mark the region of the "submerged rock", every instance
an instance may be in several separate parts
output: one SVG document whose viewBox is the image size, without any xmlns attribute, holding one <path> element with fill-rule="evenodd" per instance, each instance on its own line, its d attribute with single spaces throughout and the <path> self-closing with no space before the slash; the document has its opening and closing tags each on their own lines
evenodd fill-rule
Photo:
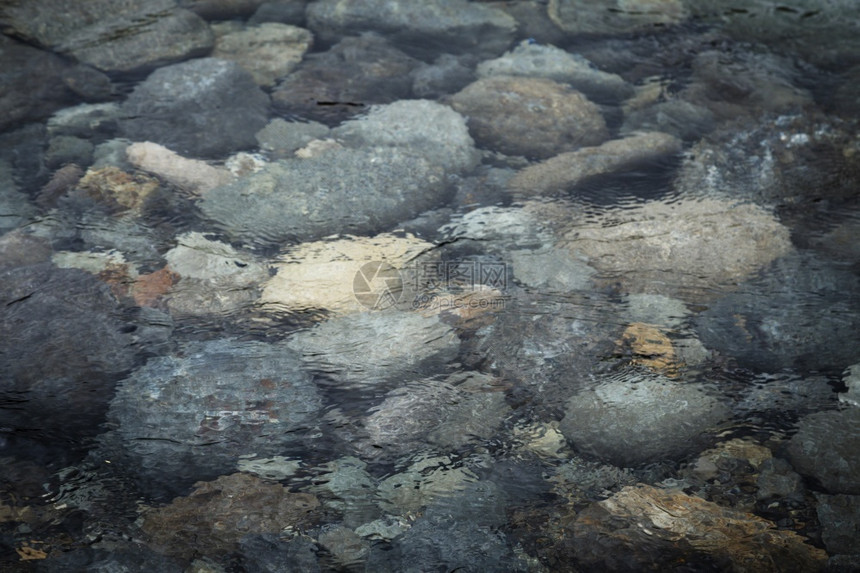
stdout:
<svg viewBox="0 0 860 573">
<path fill-rule="evenodd" d="M 252 452 L 261 456 L 282 454 L 285 447 L 302 439 L 308 426 L 312 424 L 322 403 L 316 387 L 302 368 L 298 355 L 283 344 L 268 344 L 225 339 L 188 344 L 181 355 L 154 358 L 119 385 L 108 416 L 117 428 L 109 433 L 103 446 L 104 454 L 114 459 L 114 464 L 147 481 L 146 486 L 175 492 L 200 479 L 209 479 L 235 468 L 241 455 Z"/>
<path fill-rule="evenodd" d="M 681 141 L 670 135 L 657 132 L 637 133 L 623 139 L 609 141 L 595 147 L 586 147 L 575 151 L 564 153 L 520 170 L 508 183 L 509 189 L 513 192 L 523 196 L 528 196 L 564 192 L 595 177 L 633 169 L 676 154 L 681 151 Z"/>
<path fill-rule="evenodd" d="M 368 0 L 358 3 L 347 0 L 322 0 L 309 4 L 307 11 L 308 27 L 326 41 L 346 35 L 357 35 L 363 32 L 374 31 L 390 37 L 395 44 L 418 57 L 444 52 L 453 53 L 478 52 L 494 56 L 505 50 L 512 42 L 516 27 L 515 20 L 500 10 L 477 3 L 460 0 L 429 0 L 417 3 L 401 3 L 393 6 L 388 0 Z"/>
<path fill-rule="evenodd" d="M 309 330 L 292 335 L 288 343 L 290 347 L 301 353 L 307 366 L 325 375 L 341 386 L 371 387 L 385 383 L 395 382 L 399 385 L 428 373 L 432 374 L 440 370 L 455 357 L 459 347 L 459 340 L 453 330 L 435 316 L 425 317 L 418 313 L 387 310 L 366 312 L 329 319 Z"/>
<path fill-rule="evenodd" d="M 120 132 L 124 137 L 137 141 L 150 141 L 161 144 L 182 155 L 197 157 L 221 157 L 235 151 L 256 146 L 255 134 L 266 125 L 269 102 L 268 96 L 258 87 L 249 73 L 233 62 L 212 58 L 203 58 L 159 68 L 137 86 L 122 105 L 123 118 L 120 122 Z"/>
<path fill-rule="evenodd" d="M 569 399 L 565 405 L 565 415 L 560 427 L 566 438 L 580 451 L 623 467 L 677 458 L 695 451 L 707 443 L 705 434 L 730 417 L 728 409 L 715 398 L 693 383 L 672 381 L 662 376 L 632 370 L 628 373 L 601 380 L 596 387 L 582 391 Z"/>
<path fill-rule="evenodd" d="M 233 181 L 234 177 L 225 169 L 218 168 L 199 160 L 188 159 L 159 144 L 148 142 L 132 143 L 126 150 L 128 161 L 135 167 L 158 176 L 186 192 L 193 195 L 202 194 L 218 186 Z"/>
<path fill-rule="evenodd" d="M 64 55 L 70 56 L 105 72 L 120 73 L 138 72 L 203 54 L 212 47 L 213 38 L 211 31 L 203 20 L 191 12 L 178 8 L 174 0 L 160 0 L 145 2 L 114 0 L 97 0 L 70 4 L 62 0 L 29 0 L 25 2 L 8 2 L 0 12 L 0 19 L 20 37 Z"/>
<path fill-rule="evenodd" d="M 860 358 L 860 314 L 854 302 L 860 294 L 860 278 L 848 269 L 811 254 L 804 253 L 778 259 L 738 289 L 713 303 L 694 320 L 697 333 L 705 346 L 732 358 L 741 366 L 764 372 L 773 372 L 794 367 L 806 370 L 840 370 Z"/>
<path fill-rule="evenodd" d="M 477 66 L 477 75 L 482 78 L 500 75 L 509 76 L 541 77 L 565 84 L 586 95 L 589 99 L 600 102 L 618 102 L 633 95 L 633 88 L 618 75 L 601 71 L 585 58 L 580 55 L 568 52 L 551 45 L 541 45 L 533 41 L 525 40 L 499 58 L 485 61 Z"/>
<path fill-rule="evenodd" d="M 248 534 L 279 533 L 286 527 L 297 528 L 313 526 L 320 516 L 318 512 L 319 502 L 314 496 L 306 493 L 293 493 L 279 484 L 270 483 L 250 475 L 239 473 L 223 476 L 211 482 L 198 482 L 193 492 L 187 496 L 174 499 L 169 505 L 146 511 L 141 529 L 150 539 L 152 544 L 166 554 L 186 558 L 234 553 L 242 539 Z"/>
<path fill-rule="evenodd" d="M 251 74 L 258 85 L 270 87 L 294 70 L 313 43 L 311 32 L 298 27 L 275 23 L 264 23 L 259 25 L 229 32 L 217 38 L 212 57 L 235 61 Z"/>
<path fill-rule="evenodd" d="M 144 324 L 135 325 L 131 315 L 123 316 L 122 310 L 108 286 L 89 273 L 76 269 L 58 269 L 48 263 L 0 271 L 0 331 L 7 333 L 0 342 L 0 394 L 8 406 L 3 408 L 3 426 L 26 436 L 51 440 L 59 436 L 76 437 L 95 432 L 105 413 L 117 380 L 134 366 L 136 359 L 148 346 L 141 338 Z"/>
<path fill-rule="evenodd" d="M 788 444 L 789 459 L 797 471 L 804 475 L 816 479 L 828 492 L 860 495 L 860 409 L 850 407 L 844 410 L 819 412 L 805 417 L 800 421 L 797 432 Z"/>
<path fill-rule="evenodd" d="M 527 157 L 544 158 L 585 146 L 600 144 L 608 138 L 606 124 L 598 108 L 580 93 L 562 84 L 549 79 L 508 76 L 492 76 L 474 82 L 450 98 L 451 107 L 469 118 L 469 131 L 480 146 L 511 155 L 522 155 Z"/>
<path fill-rule="evenodd" d="M 608 210 L 599 216 L 570 224 L 560 244 L 602 272 L 601 280 L 622 284 L 627 291 L 677 296 L 682 299 L 698 297 L 717 287 L 730 286 L 746 278 L 775 259 L 788 253 L 791 248 L 788 231 L 767 211 L 759 207 L 709 199 L 694 200 L 654 201 L 637 207 Z"/>
<path fill-rule="evenodd" d="M 445 105 L 414 99 L 376 108 L 365 118 L 345 123 L 334 131 L 348 148 L 334 141 L 313 142 L 293 157 L 268 164 L 261 171 L 206 193 L 199 205 L 202 212 L 236 238 L 266 243 L 282 243 L 289 240 L 312 240 L 336 233 L 368 234 L 385 230 L 447 200 L 453 193 L 446 178 L 474 165 L 476 155 L 463 118 Z"/>
<path fill-rule="evenodd" d="M 682 23 L 688 15 L 683 0 L 549 0 L 548 13 L 553 22 L 570 35 L 576 36 L 587 35 L 608 35 L 664 31 L 669 26 Z"/>
<path fill-rule="evenodd" d="M 419 66 L 420 62 L 389 44 L 387 40 L 375 34 L 366 34 L 359 37 L 345 37 L 327 51 L 308 54 L 294 71 L 282 80 L 272 93 L 273 104 L 278 111 L 305 119 L 310 119 L 327 123 L 331 125 L 367 110 L 369 105 L 384 104 L 407 98 L 411 95 L 411 78 L 409 74 Z"/>
<path fill-rule="evenodd" d="M 590 570 L 635 571 L 653 567 L 659 569 L 672 568 L 674 564 L 682 562 L 693 570 L 741 570 L 761 573 L 778 570 L 817 571 L 822 569 L 828 557 L 823 550 L 808 544 L 797 533 L 777 529 L 775 524 L 752 514 L 731 509 L 679 492 L 641 485 L 626 487 L 608 499 L 593 504 L 579 514 L 573 524 L 565 528 L 565 547 L 580 565 Z"/>
</svg>

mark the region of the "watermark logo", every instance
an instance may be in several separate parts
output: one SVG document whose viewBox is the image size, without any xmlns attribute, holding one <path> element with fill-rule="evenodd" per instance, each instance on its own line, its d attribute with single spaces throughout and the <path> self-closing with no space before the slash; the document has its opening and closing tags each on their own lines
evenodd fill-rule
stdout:
<svg viewBox="0 0 860 573">
<path fill-rule="evenodd" d="M 367 308 L 374 310 L 384 310 L 398 303 L 403 293 L 403 282 L 400 272 L 395 268 L 387 263 L 378 261 L 371 261 L 361 266 L 354 277 L 353 282 L 353 292 L 358 302 Z"/>
<path fill-rule="evenodd" d="M 383 310 L 397 305 L 404 296 L 404 276 L 412 277 L 414 282 L 409 289 L 413 295 L 412 308 L 425 310 L 498 309 L 504 305 L 506 299 L 504 295 L 507 285 L 507 268 L 506 263 L 469 261 L 424 262 L 402 272 L 385 262 L 373 261 L 362 265 L 353 278 L 353 292 L 357 301 L 364 307 L 374 310 Z"/>
</svg>

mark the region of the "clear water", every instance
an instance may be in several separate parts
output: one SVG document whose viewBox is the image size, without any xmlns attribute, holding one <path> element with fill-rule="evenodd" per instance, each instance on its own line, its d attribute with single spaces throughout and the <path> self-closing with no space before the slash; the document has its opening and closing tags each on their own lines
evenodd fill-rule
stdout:
<svg viewBox="0 0 860 573">
<path fill-rule="evenodd" d="M 690 118 L 642 120 L 645 127 L 677 128 L 684 149 L 530 200 L 508 193 L 503 181 L 536 160 L 484 152 L 479 167 L 452 179 L 447 203 L 381 230 L 416 236 L 430 245 L 427 254 L 396 270 L 350 266 L 345 278 L 366 316 L 393 311 L 378 295 L 392 295 L 396 307 L 433 323 L 387 329 L 349 320 L 314 338 L 318 328 L 337 313 L 298 303 L 286 310 L 260 296 L 278 265 L 297 258 L 294 243 L 270 237 L 239 241 L 200 210 L 195 197 L 172 190 L 134 217 L 116 217 L 109 205 L 75 200 L 70 193 L 39 203 L 56 168 L 45 165 L 43 122 L 20 125 L 1 135 L 5 160 L 27 201 L 5 238 L 6 276 L 29 276 L 5 296 L 4 367 L 0 405 L 0 570 L 85 570 L 114 551 L 129 570 L 243 571 L 248 570 L 378 570 L 599 570 L 599 565 L 565 563 L 559 537 L 577 513 L 631 484 L 673 485 L 726 507 L 754 512 L 820 549 L 825 547 L 813 492 L 836 493 L 815 480 L 789 500 L 770 505 L 756 498 L 756 473 L 741 455 L 708 479 L 693 471 L 702 451 L 737 438 L 768 449 L 779 459 L 803 415 L 840 408 L 844 373 L 860 356 L 849 344 L 858 338 L 858 207 L 856 159 L 857 68 L 839 57 L 840 33 L 826 34 L 827 9 L 759 2 L 740 12 L 708 3 L 680 27 L 584 37 L 565 33 L 542 19 L 546 4 L 493 2 L 519 15 L 538 14 L 518 37 L 583 55 L 598 69 L 619 75 L 642 95 L 650 84 L 660 86 L 656 102 L 683 101 L 685 89 L 703 90 L 697 101 L 711 103 L 709 125 L 698 130 Z M 745 279 L 692 270 L 653 269 L 552 258 L 588 228 L 620 226 L 648 205 L 707 202 L 715 197 L 769 212 L 786 231 L 791 251 L 774 266 L 762 264 Z M 196 540 L 180 519 L 148 530 L 143 508 L 158 508 L 190 493 L 194 482 L 220 477 L 226 457 L 235 469 L 320 500 L 314 519 L 289 531 L 271 531 L 294 550 L 306 542 L 316 556 L 308 562 L 288 552 Z M 730 413 L 684 447 L 644 455 L 604 443 L 612 428 L 574 446 L 563 439 L 564 420 L 590 415 L 568 404 L 572 396 L 607 395 L 655 375 L 680 388 L 686 383 Z M 807 146 L 781 165 L 783 180 L 763 183 L 725 175 L 738 189 L 684 188 L 681 175 L 709 135 L 743 161 L 746 150 L 783 129 L 798 139 L 815 118 L 847 135 L 836 145 Z M 282 394 L 248 387 L 246 412 L 194 402 L 194 383 L 218 385 L 218 378 L 268 380 L 269 356 L 257 344 L 285 345 L 300 355 L 317 410 L 242 450 L 242 441 L 276 417 Z M 258 280 L 241 288 L 225 281 L 225 306 L 184 296 L 182 281 L 152 274 L 172 283 L 141 295 L 139 277 L 162 270 L 166 253 L 191 231 L 232 246 L 236 265 L 260 264 Z M 173 376 L 171 368 L 192 372 L 188 394 L 156 396 L 177 409 L 203 410 L 191 455 L 185 458 L 160 443 L 187 439 L 166 431 L 128 437 L 119 426 L 115 394 L 133 414 L 148 381 Z M 46 267 L 85 266 L 77 252 L 123 253 L 136 275 L 121 264 L 92 272 L 108 289 L 79 274 L 53 275 Z M 282 113 L 289 122 L 316 120 L 335 126 L 370 107 L 360 101 L 341 106 L 322 101 L 320 113 Z M 625 103 L 602 101 L 600 109 L 614 140 L 625 130 Z M 485 554 L 505 556 L 478 566 L 456 554 L 470 534 L 483 541 Z M 618 442 L 641 439 L 624 432 L 624 393 L 596 422 L 619 425 Z M 232 356 L 206 353 L 207 343 L 224 339 L 247 350 L 248 370 Z M 72 329 L 90 323 L 85 335 L 101 341 L 80 356 Z M 722 56 L 712 75 L 697 54 L 708 49 Z M 393 89 L 375 95 L 373 104 L 412 98 Z M 671 424 L 638 448 L 673 440 Z M 115 78 L 119 102 L 139 80 Z M 17 310 L 35 295 L 44 307 L 32 316 Z M 483 232 L 469 225 L 479 209 L 489 209 Z M 414 44 L 427 63 L 445 51 Z M 247 427 L 230 435 L 239 445 L 225 443 L 222 432 L 232 425 Z M 84 370 L 89 378 L 84 390 L 68 384 Z M 407 348 L 404 331 L 432 350 Z M 801 95 L 793 105 L 774 104 L 788 92 Z M 324 52 L 337 38 L 328 38 L 306 55 Z M 504 219 L 529 210 L 533 223 Z M 282 555 L 281 565 L 262 565 L 269 553 Z M 463 294 L 473 297 L 464 309 L 450 309 Z M 391 526 L 387 533 L 367 533 L 370 524 Z M 777 25 L 798 32 L 792 43 Z M 781 185 L 791 190 L 784 195 L 766 194 Z M 205 355 L 199 371 L 187 361 Z M 717 226 L 750 224 L 724 219 Z M 34 361 L 30 347 L 45 355 Z"/>
</svg>

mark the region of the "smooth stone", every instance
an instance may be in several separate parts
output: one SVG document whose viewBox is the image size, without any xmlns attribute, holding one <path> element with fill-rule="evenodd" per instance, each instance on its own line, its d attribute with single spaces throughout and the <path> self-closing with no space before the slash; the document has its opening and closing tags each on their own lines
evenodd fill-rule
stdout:
<svg viewBox="0 0 860 573">
<path fill-rule="evenodd" d="M 586 182 L 593 177 L 635 169 L 639 166 L 655 163 L 667 157 L 678 154 L 681 150 L 681 141 L 672 135 L 656 132 L 648 132 L 606 142 L 596 147 L 586 147 L 579 150 L 561 154 L 536 164 L 531 165 L 519 171 L 508 183 L 510 190 L 518 195 L 525 196 L 563 192 Z"/>
<path fill-rule="evenodd" d="M 367 0 L 357 3 L 346 0 L 321 0 L 309 4 L 306 14 L 309 28 L 324 41 L 369 31 L 377 32 L 390 38 L 393 43 L 416 57 L 422 58 L 442 51 L 450 53 L 482 53 L 494 56 L 504 51 L 512 42 L 516 29 L 516 21 L 501 10 L 463 0 L 428 0 L 418 3 L 400 3 L 394 9 L 388 0 Z"/>
<path fill-rule="evenodd" d="M 549 15 L 553 22 L 569 35 L 574 36 L 607 35 L 615 35 L 637 33 L 661 32 L 674 25 L 680 24 L 689 16 L 683 0 L 550 0 L 547 8 Z"/>
<path fill-rule="evenodd" d="M 273 118 L 265 127 L 255 135 L 262 151 L 274 159 L 281 159 L 293 156 L 296 151 L 304 147 L 314 140 L 323 140 L 330 134 L 330 128 L 318 122 L 289 122 L 281 118 Z"/>
<path fill-rule="evenodd" d="M 585 217 L 583 221 L 570 224 L 558 243 L 602 273 L 599 280 L 621 284 L 629 292 L 667 295 L 685 300 L 707 295 L 717 287 L 730 287 L 742 281 L 792 249 L 789 232 L 769 211 L 754 205 L 740 205 L 729 201 L 712 199 L 679 200 L 653 201 L 638 206 L 606 210 L 602 215 Z"/>
<path fill-rule="evenodd" d="M 173 185 L 193 195 L 201 195 L 214 188 L 231 182 L 235 179 L 231 173 L 225 169 L 213 166 L 203 161 L 186 158 L 171 150 L 159 144 L 150 142 L 138 142 L 130 145 L 125 150 L 128 162 L 136 168 L 158 176 Z"/>
<path fill-rule="evenodd" d="M 108 417 L 116 429 L 105 435 L 100 451 L 119 468 L 144 481 L 159 494 L 181 491 L 196 480 L 213 478 L 235 468 L 242 455 L 253 452 L 261 456 L 283 455 L 285 448 L 302 440 L 314 422 L 322 403 L 317 387 L 303 368 L 298 354 L 284 345 L 223 339 L 185 345 L 182 354 L 152 358 L 118 386 Z"/>
<path fill-rule="evenodd" d="M 387 310 L 365 312 L 329 319 L 306 331 L 302 331 L 291 336 L 287 345 L 301 354 L 307 367 L 328 376 L 337 386 L 354 387 L 372 387 L 395 381 L 399 384 L 442 370 L 456 355 L 459 347 L 459 339 L 452 329 L 435 316 L 425 317 L 417 313 Z"/>
<path fill-rule="evenodd" d="M 694 383 L 673 381 L 662 376 L 632 371 L 602 380 L 594 388 L 582 391 L 570 398 L 565 405 L 565 415 L 559 427 L 565 436 L 579 451 L 623 467 L 627 467 L 669 459 L 676 459 L 693 452 L 707 443 L 706 434 L 730 417 L 729 409 Z"/>
<path fill-rule="evenodd" d="M 477 80 L 449 98 L 452 107 L 468 118 L 469 130 L 478 145 L 509 155 L 543 159 L 582 147 L 600 144 L 609 137 L 605 122 L 598 107 L 578 92 L 565 85 L 549 79 L 508 76 L 494 76 Z"/>
<path fill-rule="evenodd" d="M 120 122 L 120 131 L 123 137 L 137 141 L 150 141 L 161 144 L 184 156 L 201 157 L 222 157 L 238 150 L 255 147 L 257 143 L 254 135 L 267 124 L 269 98 L 255 83 L 250 74 L 235 63 L 214 58 L 203 58 L 159 68 L 138 85 L 122 105 L 123 118 Z"/>
<path fill-rule="evenodd" d="M 816 494 L 818 503 L 817 515 L 822 528 L 821 538 L 829 554 L 839 554 L 852 555 L 856 558 L 860 553 L 860 496 Z"/>
<path fill-rule="evenodd" d="M 217 37 L 211 57 L 234 61 L 250 73 L 259 86 L 271 87 L 295 69 L 306 52 L 312 47 L 313 39 L 311 33 L 303 28 L 275 23 L 264 23 L 256 26 L 250 26 L 240 30 L 226 33 Z"/>
<path fill-rule="evenodd" d="M 564 83 L 586 95 L 591 100 L 601 102 L 617 102 L 632 96 L 634 92 L 633 87 L 617 75 L 601 71 L 585 58 L 578 54 L 568 52 L 551 45 L 542 45 L 530 40 L 525 40 L 499 58 L 482 62 L 476 68 L 477 75 L 482 78 L 500 75 L 511 76 L 541 77 Z"/>
<path fill-rule="evenodd" d="M 829 492 L 855 495 L 860 494 L 860 409 L 851 407 L 841 410 L 820 412 L 806 416 L 799 423 L 797 432 L 790 441 L 787 448 L 789 460 L 797 471 L 807 477 L 813 478 Z"/>
</svg>

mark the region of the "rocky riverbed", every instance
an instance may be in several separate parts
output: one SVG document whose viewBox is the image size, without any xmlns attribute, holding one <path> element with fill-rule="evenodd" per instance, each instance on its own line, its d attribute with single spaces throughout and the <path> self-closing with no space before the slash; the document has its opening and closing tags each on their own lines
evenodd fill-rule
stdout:
<svg viewBox="0 0 860 573">
<path fill-rule="evenodd" d="M 380 1 L 306 0 L 13 0 L 0 6 L 0 413 L 0 565 L 3 571 L 277 572 L 282 571 L 857 571 L 860 566 L 860 158 L 856 8 L 851 0 L 757 0 L 740 7 L 726 0 Z"/>
</svg>

